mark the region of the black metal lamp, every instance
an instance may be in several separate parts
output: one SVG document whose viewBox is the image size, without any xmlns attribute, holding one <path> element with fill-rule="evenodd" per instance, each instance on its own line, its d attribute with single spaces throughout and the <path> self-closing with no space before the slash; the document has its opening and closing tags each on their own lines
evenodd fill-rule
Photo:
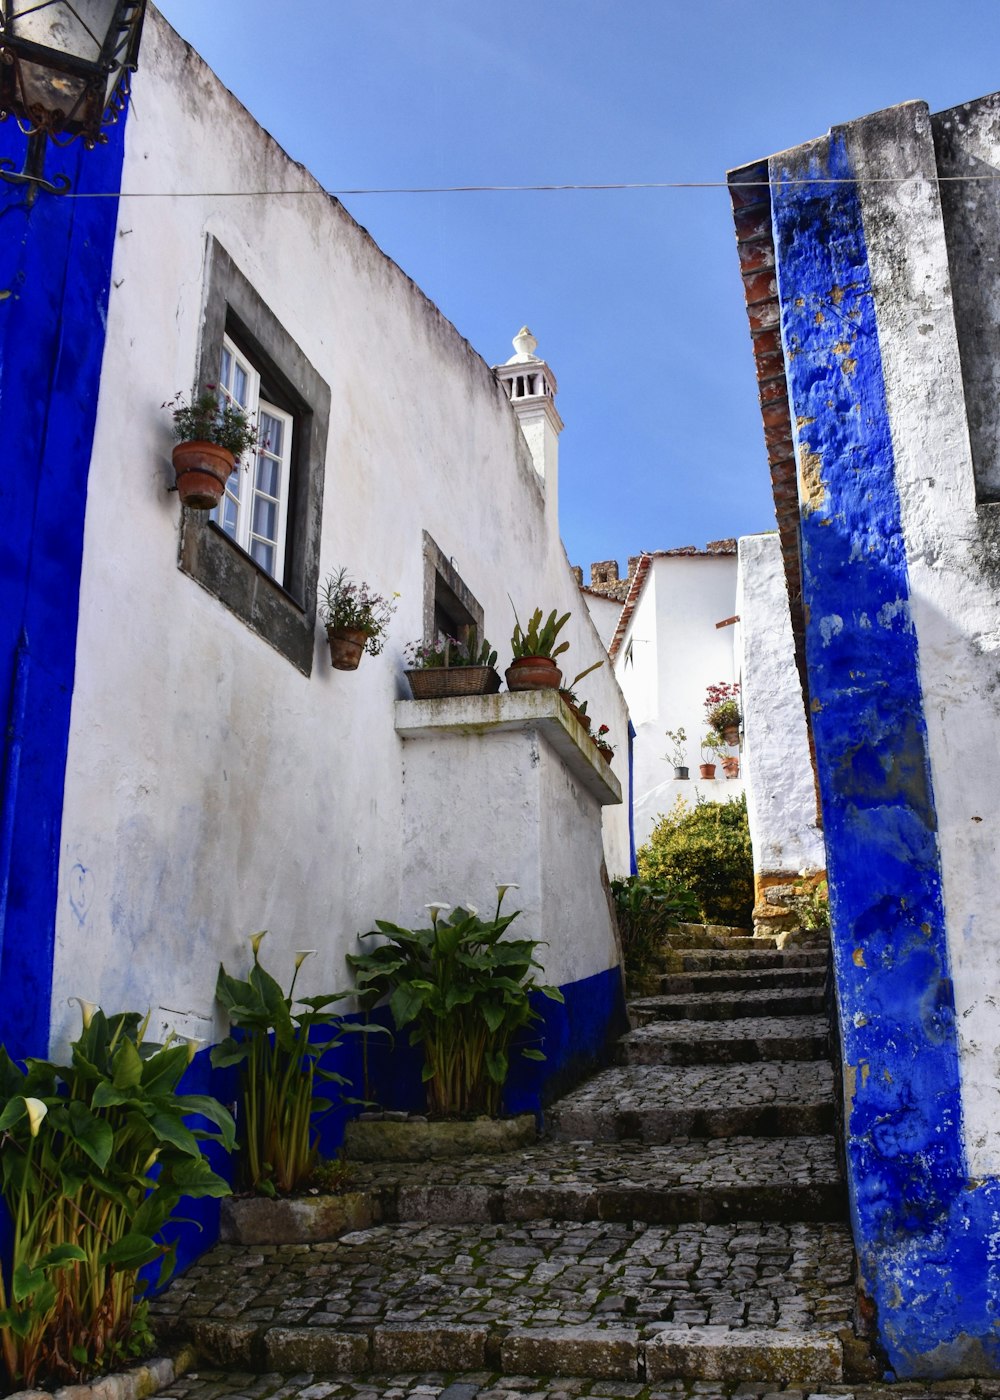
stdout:
<svg viewBox="0 0 1000 1400">
<path fill-rule="evenodd" d="M 30 139 L 23 171 L 15 172 L 11 161 L 0 160 L 0 179 L 40 187 L 57 194 L 69 189 L 69 179 L 60 175 L 53 184 L 42 175 L 47 137 L 62 145 L 80 136 L 89 149 L 106 138 L 102 128 L 117 119 L 125 105 L 131 72 L 135 71 L 146 0 L 0 0 L 0 120 L 12 115 Z"/>
</svg>

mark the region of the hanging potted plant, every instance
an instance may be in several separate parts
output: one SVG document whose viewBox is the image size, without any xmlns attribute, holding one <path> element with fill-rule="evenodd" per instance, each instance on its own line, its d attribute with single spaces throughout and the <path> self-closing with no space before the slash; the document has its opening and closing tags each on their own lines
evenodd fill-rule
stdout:
<svg viewBox="0 0 1000 1400">
<path fill-rule="evenodd" d="M 689 768 L 685 765 L 687 736 L 683 727 L 679 727 L 676 731 L 666 729 L 665 733 L 670 745 L 670 749 L 666 757 L 673 767 L 675 780 L 687 780 L 689 776 Z"/>
<path fill-rule="evenodd" d="M 726 748 L 725 740 L 720 735 L 711 731 L 705 735 L 701 745 L 702 762 L 699 768 L 701 778 L 710 780 L 715 778 L 717 761 Z"/>
<path fill-rule="evenodd" d="M 500 687 L 500 677 L 495 668 L 497 654 L 486 639 L 479 647 L 476 629 L 471 627 L 468 639 L 464 642 L 450 637 L 439 638 L 428 644 L 414 642 L 407 645 L 404 654 L 408 663 L 406 674 L 414 699 L 431 699 L 496 693 Z"/>
<path fill-rule="evenodd" d="M 349 578 L 345 567 L 327 577 L 320 590 L 320 617 L 327 630 L 333 668 L 343 670 L 356 670 L 363 653 L 378 655 L 383 649 L 388 626 L 396 606 L 394 598 L 388 599 L 376 593 L 364 582 L 356 583 Z"/>
<path fill-rule="evenodd" d="M 721 757 L 721 762 L 724 773 L 727 779 L 735 779 L 739 777 L 740 773 L 740 760 L 737 754 L 724 753 Z"/>
<path fill-rule="evenodd" d="M 707 686 L 705 706 L 706 717 L 710 728 L 730 746 L 738 746 L 740 737 L 741 714 L 739 700 L 740 687 L 738 683 L 722 683 Z"/>
<path fill-rule="evenodd" d="M 229 478 L 240 459 L 257 445 L 259 431 L 244 411 L 220 394 L 215 385 L 206 385 L 204 391 L 188 405 L 181 392 L 161 406 L 171 411 L 174 434 L 177 440 L 172 456 L 177 490 L 182 504 L 191 509 L 209 511 L 219 505 Z"/>
<path fill-rule="evenodd" d="M 515 610 L 515 628 L 511 640 L 513 662 L 505 672 L 508 689 L 514 691 L 537 689 L 559 689 L 562 673 L 554 659 L 569 649 L 569 643 L 564 641 L 556 645 L 556 638 L 571 615 L 567 612 L 559 618 L 553 609 L 543 623 L 540 607 L 531 615 L 526 631 L 522 629 Z"/>
</svg>

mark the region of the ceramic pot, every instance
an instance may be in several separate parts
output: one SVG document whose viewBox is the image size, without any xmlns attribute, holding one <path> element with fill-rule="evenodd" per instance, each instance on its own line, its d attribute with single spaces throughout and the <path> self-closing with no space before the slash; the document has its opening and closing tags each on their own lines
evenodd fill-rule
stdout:
<svg viewBox="0 0 1000 1400">
<path fill-rule="evenodd" d="M 689 769 L 687 766 L 679 765 L 674 765 L 674 778 L 678 780 L 689 780 Z"/>
<path fill-rule="evenodd" d="M 227 482 L 235 466 L 235 459 L 232 453 L 215 443 L 204 441 L 190 441 L 176 444 L 172 454 L 177 490 L 182 504 L 191 509 L 209 511 L 219 505 Z"/>
<path fill-rule="evenodd" d="M 727 756 L 721 758 L 723 770 L 727 779 L 734 779 L 739 777 L 740 765 L 738 756 Z"/>
<path fill-rule="evenodd" d="M 562 678 L 562 672 L 550 657 L 525 656 L 514 660 L 505 673 L 508 690 L 513 691 L 540 689 L 559 689 Z"/>
<path fill-rule="evenodd" d="M 740 739 L 740 731 L 738 725 L 732 725 L 726 727 L 723 731 L 723 737 L 728 745 L 733 746 L 738 746 Z"/>
<path fill-rule="evenodd" d="M 704 763 L 698 766 L 701 779 L 714 779 L 716 772 L 716 765 Z"/>
<path fill-rule="evenodd" d="M 360 662 L 368 636 L 367 632 L 357 629 L 327 626 L 327 632 L 331 655 L 331 661 L 333 668 L 341 670 L 356 670 Z"/>
</svg>

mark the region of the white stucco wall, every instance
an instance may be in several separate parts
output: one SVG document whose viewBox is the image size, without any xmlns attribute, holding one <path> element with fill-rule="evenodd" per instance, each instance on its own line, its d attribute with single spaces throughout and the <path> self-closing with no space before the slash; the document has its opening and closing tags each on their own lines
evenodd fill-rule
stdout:
<svg viewBox="0 0 1000 1400">
<path fill-rule="evenodd" d="M 679 796 L 693 806 L 697 794 L 710 801 L 725 801 L 743 792 L 743 778 L 726 779 L 718 766 L 715 780 L 699 779 L 700 743 L 707 730 L 704 707 L 707 685 L 735 679 L 732 628 L 717 628 L 715 624 L 735 614 L 736 555 L 656 555 L 652 562 L 615 661 L 615 668 L 636 732 L 634 743 L 634 818 L 636 847 L 645 843 L 659 816 L 668 813 Z M 683 727 L 687 735 L 688 780 L 675 780 L 664 730 Z"/>
<path fill-rule="evenodd" d="M 55 1043 L 74 1022 L 65 998 L 81 994 L 110 1008 L 154 1006 L 156 1023 L 217 1039 L 221 1027 L 212 1001 L 217 965 L 246 970 L 248 933 L 268 927 L 264 963 L 284 979 L 296 948 L 316 947 L 302 991 L 329 990 L 347 983 L 344 955 L 376 917 L 411 920 L 434 898 L 488 900 L 489 890 L 411 888 L 402 863 L 403 745 L 393 726 L 393 701 L 406 695 L 402 647 L 422 634 L 423 529 L 429 532 L 485 609 L 485 629 L 506 665 L 512 624 L 508 589 L 523 617 L 537 605 L 571 612 L 569 667 L 580 670 L 603 651 L 554 530 L 546 526 L 543 492 L 507 397 L 480 356 L 338 204 L 324 196 L 171 199 L 164 191 L 297 189 L 314 187 L 154 11 L 148 18 L 127 135 L 120 220 L 87 512 L 76 674 L 63 823 L 52 1020 Z M 342 564 L 382 592 L 401 594 L 386 651 L 351 673 L 332 671 L 321 631 L 308 679 L 177 567 L 180 506 L 172 493 L 171 438 L 163 401 L 192 382 L 197 366 L 207 243 L 214 235 L 332 390 L 320 577 Z M 626 752 L 626 710 L 609 666 L 588 679 L 591 707 Z M 559 882 L 589 875 L 597 855 L 589 838 L 557 851 Z M 604 823 L 610 872 L 628 870 L 627 817 L 621 807 Z M 518 881 L 502 813 L 495 814 L 491 868 L 498 877 Z M 565 961 L 585 975 L 608 966 L 606 949 Z"/>
<path fill-rule="evenodd" d="M 737 650 L 743 701 L 743 736 L 742 773 L 745 781 L 755 874 L 764 875 L 826 868 L 823 841 L 817 822 L 816 801 L 802 693 L 794 658 L 791 622 L 779 538 L 773 533 L 741 538 L 738 545 Z"/>
<path fill-rule="evenodd" d="M 581 599 L 586 605 L 604 646 L 608 648 L 613 640 L 621 614 L 623 605 L 615 599 L 606 597 L 586 589 L 581 589 Z"/>
<path fill-rule="evenodd" d="M 942 867 L 948 942 L 961 1056 L 963 1122 L 970 1175 L 977 1177 L 1000 1172 L 1000 1024 L 996 1013 L 1000 911 L 996 891 L 1000 778 L 1000 752 L 994 738 L 1000 718 L 1000 606 L 998 596 L 1000 547 L 994 505 L 977 506 L 952 292 L 929 118 L 923 104 L 909 104 L 847 128 L 850 158 L 855 164 L 869 256 L 920 667 Z M 957 143 L 966 142 L 976 171 L 1000 163 L 1000 145 L 986 100 L 981 127 L 969 109 L 968 126 L 951 133 Z M 992 256 L 980 266 L 978 294 L 985 325 L 996 316 L 1000 290 Z M 876 175 L 889 184 L 865 182 L 866 174 Z"/>
</svg>

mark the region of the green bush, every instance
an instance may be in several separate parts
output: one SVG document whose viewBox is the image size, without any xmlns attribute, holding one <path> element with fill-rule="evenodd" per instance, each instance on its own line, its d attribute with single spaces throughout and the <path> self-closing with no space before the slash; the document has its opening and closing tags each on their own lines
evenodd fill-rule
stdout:
<svg viewBox="0 0 1000 1400">
<path fill-rule="evenodd" d="M 678 885 L 691 891 L 697 900 L 702 921 L 748 927 L 751 923 L 754 898 L 753 868 L 745 796 L 722 803 L 698 801 L 692 809 L 680 798 L 669 814 L 660 818 L 645 846 L 637 854 L 640 877 L 653 886 Z"/>
<path fill-rule="evenodd" d="M 697 920 L 699 916 L 698 902 L 688 889 L 671 886 L 653 886 L 637 877 L 626 879 L 615 879 L 611 883 L 626 972 L 640 975 L 650 970 L 657 954 L 661 951 L 671 930 L 680 922 Z"/>
</svg>

